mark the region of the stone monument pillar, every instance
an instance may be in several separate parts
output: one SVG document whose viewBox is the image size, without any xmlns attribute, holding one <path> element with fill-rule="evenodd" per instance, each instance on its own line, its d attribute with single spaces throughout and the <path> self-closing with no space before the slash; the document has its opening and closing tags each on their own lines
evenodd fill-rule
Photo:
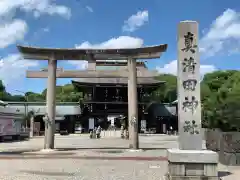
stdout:
<svg viewBox="0 0 240 180">
<path fill-rule="evenodd" d="M 54 149 L 54 142 L 55 126 L 56 100 L 56 92 L 55 94 L 56 88 L 56 74 L 57 60 L 53 59 L 49 59 L 48 62 L 48 76 L 47 89 L 46 108 L 47 112 L 45 120 L 46 120 L 45 134 L 46 138 L 45 139 L 45 143 L 44 148 L 47 149 Z"/>
<path fill-rule="evenodd" d="M 138 109 L 137 90 L 137 74 L 136 63 L 136 59 L 130 58 L 128 60 L 128 100 L 129 100 L 128 104 L 128 108 L 129 112 L 128 111 L 129 129 L 129 135 L 130 143 L 129 148 L 136 150 L 139 148 L 138 125 Z"/>
<path fill-rule="evenodd" d="M 198 23 L 194 21 L 182 21 L 178 27 L 178 76 L 178 113 L 179 135 L 179 149 L 168 149 L 168 160 L 169 164 L 168 169 L 169 171 L 167 176 L 169 180 L 197 179 L 209 179 L 214 180 L 218 179 L 217 175 L 218 153 L 211 151 L 203 150 L 202 146 L 203 146 L 201 127 L 201 110 L 200 87 L 200 63 L 199 58 L 198 35 Z"/>
</svg>

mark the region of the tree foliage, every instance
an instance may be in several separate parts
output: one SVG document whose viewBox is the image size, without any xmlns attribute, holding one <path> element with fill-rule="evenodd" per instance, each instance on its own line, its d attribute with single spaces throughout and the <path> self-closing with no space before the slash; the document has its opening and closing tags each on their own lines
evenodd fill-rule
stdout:
<svg viewBox="0 0 240 180">
<path fill-rule="evenodd" d="M 0 99 L 4 101 L 13 101 L 22 102 L 26 101 L 31 102 L 42 102 L 46 100 L 47 95 L 47 91 L 45 88 L 42 93 L 26 92 L 25 95 L 11 95 L 10 93 L 6 92 L 5 87 L 0 79 Z M 59 102 L 79 102 L 79 101 L 82 96 L 82 92 L 77 91 L 72 84 L 68 84 L 61 86 L 57 86 L 56 91 L 56 101 Z"/>
<path fill-rule="evenodd" d="M 177 98 L 177 80 L 176 76 L 169 74 L 162 74 L 155 78 L 158 80 L 164 82 L 164 84 L 160 85 L 160 87 L 156 90 L 153 92 L 152 99 L 154 101 L 165 103 L 170 103 L 176 100 Z"/>
<path fill-rule="evenodd" d="M 224 131 L 235 130 L 240 130 L 240 109 L 239 111 L 240 103 L 240 71 L 217 71 L 206 75 L 205 76 L 201 84 L 202 92 L 201 91 L 202 97 L 202 110 L 204 126 L 212 128 L 219 128 Z"/>
<path fill-rule="evenodd" d="M 82 96 L 82 92 L 77 91 L 75 87 L 71 84 L 65 84 L 67 85 L 60 86 L 56 86 L 56 101 L 59 102 L 79 102 L 79 100 Z M 44 99 L 46 99 L 47 93 L 47 89 L 45 89 L 41 94 Z"/>
<path fill-rule="evenodd" d="M 6 91 L 6 89 L 2 81 L 0 79 L 0 99 L 4 101 L 25 101 L 25 100 L 24 96 L 20 95 L 12 95 Z"/>
</svg>

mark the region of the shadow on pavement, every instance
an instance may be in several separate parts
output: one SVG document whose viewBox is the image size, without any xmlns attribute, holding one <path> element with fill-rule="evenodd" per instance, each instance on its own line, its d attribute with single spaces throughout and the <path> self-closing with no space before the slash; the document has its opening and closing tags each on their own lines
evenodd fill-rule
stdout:
<svg viewBox="0 0 240 180">
<path fill-rule="evenodd" d="M 38 151 L 38 149 L 34 149 L 33 151 L 33 149 L 29 150 L 23 149 L 25 150 L 16 150 L 2 151 L 0 152 L 0 156 L 3 155 L 20 155 L 27 152 L 31 152 Z"/>
<path fill-rule="evenodd" d="M 69 155 L 76 154 L 73 152 L 67 152 L 70 151 L 78 151 L 91 150 L 99 152 L 107 153 L 121 153 L 125 152 L 122 150 L 127 150 L 130 148 L 116 147 L 95 147 L 91 148 L 79 147 L 74 148 L 68 147 L 64 148 L 56 148 L 54 154 L 57 155 Z M 12 150 L 8 150 L 2 151 L 0 152 L 0 156 L 9 155 L 29 155 L 30 153 L 39 154 L 38 151 L 42 150 L 40 149 L 23 149 L 19 150 L 16 149 Z M 141 148 L 142 151 L 159 150 L 166 150 L 166 148 Z"/>
<path fill-rule="evenodd" d="M 29 139 L 27 138 L 23 139 L 20 139 L 16 140 L 10 139 L 6 139 L 3 141 L 0 142 L 2 143 L 13 143 L 20 142 L 29 141 Z"/>
<path fill-rule="evenodd" d="M 219 171 L 218 173 L 218 177 L 221 177 L 219 178 L 231 175 L 232 173 L 228 171 Z"/>
<path fill-rule="evenodd" d="M 90 148 L 84 147 L 71 148 L 65 147 L 67 148 L 55 148 L 59 151 L 67 151 L 82 150 L 126 150 L 130 148 L 124 147 L 91 147 L 93 148 L 89 147 Z M 144 151 L 153 150 L 165 150 L 168 148 L 139 148 Z"/>
<path fill-rule="evenodd" d="M 24 170 L 19 172 L 35 175 L 39 175 L 48 176 L 68 176 L 66 177 L 70 176 L 74 176 L 75 174 L 76 173 L 61 172 L 52 172 L 40 171 L 36 171 Z"/>
<path fill-rule="evenodd" d="M 46 155 L 38 156 L 34 155 L 30 156 L 16 156 L 18 155 L 12 156 L 0 156 L 0 159 L 3 160 L 12 160 L 21 159 L 28 160 L 45 159 L 50 160 L 57 159 L 55 160 L 64 159 L 83 160 L 104 160 L 127 161 L 167 161 L 167 158 L 162 156 L 153 157 L 151 156 L 75 156 L 77 155 L 69 156 L 70 155 L 65 156 L 53 154 L 49 154 L 51 155 Z"/>
</svg>

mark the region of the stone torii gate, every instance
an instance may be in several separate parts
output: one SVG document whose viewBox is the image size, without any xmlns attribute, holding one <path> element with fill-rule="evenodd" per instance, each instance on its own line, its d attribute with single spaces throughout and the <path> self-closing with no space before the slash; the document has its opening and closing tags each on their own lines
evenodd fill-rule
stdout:
<svg viewBox="0 0 240 180">
<path fill-rule="evenodd" d="M 56 103 L 55 96 L 56 82 L 56 78 L 93 78 L 100 77 L 117 78 L 121 77 L 128 78 L 128 112 L 130 148 L 133 149 L 139 149 L 138 134 L 138 109 L 137 102 L 138 104 L 137 95 L 137 77 L 141 77 L 141 72 L 137 72 L 136 65 L 136 59 L 147 59 L 160 58 L 161 54 L 167 50 L 167 44 L 161 45 L 131 49 L 68 49 L 46 48 L 31 47 L 21 46 L 17 46 L 18 50 L 22 55 L 24 59 L 35 60 L 48 60 L 48 67 L 47 71 L 27 71 L 27 78 L 48 78 L 47 87 L 47 91 L 46 106 L 47 110 L 46 119 L 47 122 L 45 128 L 45 140 L 44 149 L 54 149 L 55 116 Z M 128 64 L 128 70 L 114 71 L 109 70 L 107 71 L 101 71 L 94 69 L 90 71 L 89 70 L 77 71 L 66 71 L 57 69 L 57 60 L 86 60 L 89 62 L 93 63 L 97 60 L 127 60 Z M 147 77 L 146 73 L 143 77 Z"/>
</svg>

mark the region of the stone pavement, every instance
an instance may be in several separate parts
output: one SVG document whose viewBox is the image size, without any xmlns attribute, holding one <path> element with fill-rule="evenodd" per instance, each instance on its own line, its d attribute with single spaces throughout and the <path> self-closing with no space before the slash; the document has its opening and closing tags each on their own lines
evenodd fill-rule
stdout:
<svg viewBox="0 0 240 180">
<path fill-rule="evenodd" d="M 178 147 L 177 138 L 176 136 L 168 136 L 164 135 L 154 136 L 140 136 L 140 147 L 144 150 L 139 152 L 128 152 L 128 142 L 119 138 L 88 139 L 90 138 L 85 135 L 73 136 L 56 136 L 56 147 L 59 149 L 53 153 L 44 153 L 39 151 L 43 146 L 43 138 L 35 138 L 28 141 L 8 143 L 0 143 L 0 168 L 1 170 L 0 179 L 25 180 L 31 179 L 42 180 L 60 180 L 64 179 L 75 180 L 73 179 L 81 180 L 126 180 L 130 179 L 137 180 L 164 180 L 164 175 L 167 171 L 166 148 L 174 148 Z M 223 180 L 235 180 L 233 176 L 240 175 L 239 167 L 226 167 L 221 165 L 219 167 L 220 173 L 223 177 Z M 235 173 L 231 175 L 227 174 L 228 170 Z"/>
</svg>

